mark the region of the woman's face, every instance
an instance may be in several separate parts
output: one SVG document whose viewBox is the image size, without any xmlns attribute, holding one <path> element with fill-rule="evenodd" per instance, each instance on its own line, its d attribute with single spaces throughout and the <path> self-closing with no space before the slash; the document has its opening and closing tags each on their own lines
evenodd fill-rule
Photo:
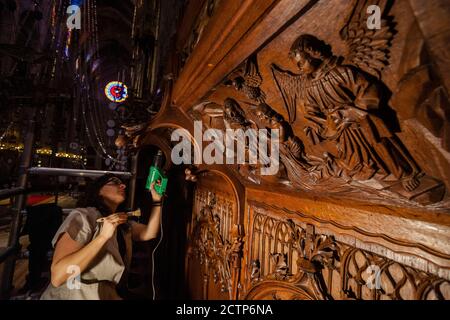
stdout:
<svg viewBox="0 0 450 320">
<path fill-rule="evenodd" d="M 113 177 L 100 189 L 99 194 L 99 195 L 103 197 L 103 198 L 107 204 L 110 203 L 116 205 L 118 205 L 124 201 L 126 196 L 125 191 L 126 187 L 124 183 L 119 179 L 115 177 Z"/>
</svg>

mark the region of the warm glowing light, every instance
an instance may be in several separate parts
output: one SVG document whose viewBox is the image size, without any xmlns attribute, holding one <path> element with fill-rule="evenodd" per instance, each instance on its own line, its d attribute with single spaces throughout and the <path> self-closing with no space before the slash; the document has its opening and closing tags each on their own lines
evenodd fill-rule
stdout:
<svg viewBox="0 0 450 320">
<path fill-rule="evenodd" d="M 24 147 L 23 144 L 1 143 L 0 144 L 0 150 L 15 150 L 21 152 L 22 152 Z M 55 157 L 62 158 L 74 159 L 79 160 L 83 160 L 83 156 L 81 155 L 70 153 L 63 152 L 59 152 L 55 154 Z M 36 149 L 35 153 L 41 155 L 53 155 L 53 151 L 49 148 L 38 148 L 40 149 Z"/>
<path fill-rule="evenodd" d="M 70 153 L 60 152 L 59 152 L 55 154 L 55 156 L 61 158 L 65 158 L 81 160 L 83 157 L 83 156 Z"/>
<path fill-rule="evenodd" d="M 124 83 L 117 81 L 112 81 L 107 84 L 105 88 L 105 94 L 109 100 L 118 103 L 124 102 L 127 99 L 128 95 L 128 91 L 127 87 Z"/>
<path fill-rule="evenodd" d="M 52 155 L 52 153 L 53 153 L 51 149 L 43 148 L 39 149 L 37 149 L 36 152 L 37 154 L 46 155 Z"/>
</svg>

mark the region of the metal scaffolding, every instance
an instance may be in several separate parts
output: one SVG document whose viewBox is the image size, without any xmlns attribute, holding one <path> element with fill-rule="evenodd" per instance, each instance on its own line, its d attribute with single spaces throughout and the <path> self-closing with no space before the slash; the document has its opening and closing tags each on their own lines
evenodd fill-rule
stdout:
<svg viewBox="0 0 450 320">
<path fill-rule="evenodd" d="M 15 196 L 13 209 L 11 209 L 12 215 L 11 227 L 8 244 L 8 247 L 0 251 L 0 263 L 5 263 L 1 274 L 0 293 L 0 300 L 8 297 L 12 288 L 15 264 L 20 248 L 19 240 L 23 217 L 25 210 L 28 175 L 74 176 L 95 178 L 106 174 L 111 173 L 126 179 L 130 179 L 128 191 L 128 205 L 131 209 L 134 203 L 135 188 L 137 167 L 137 155 L 133 155 L 131 172 L 122 172 L 94 170 L 58 168 L 38 167 L 30 167 L 34 137 L 34 119 L 30 124 L 21 161 L 19 181 L 19 187 L 5 190 L 0 190 L 0 198 Z M 68 213 L 71 209 L 63 209 L 63 213 Z"/>
</svg>

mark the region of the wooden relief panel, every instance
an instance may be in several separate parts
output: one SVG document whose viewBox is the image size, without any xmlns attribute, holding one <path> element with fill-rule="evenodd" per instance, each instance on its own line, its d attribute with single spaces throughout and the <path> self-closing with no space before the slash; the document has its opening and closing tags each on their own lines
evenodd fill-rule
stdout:
<svg viewBox="0 0 450 320">
<path fill-rule="evenodd" d="M 192 221 L 188 231 L 189 244 L 187 258 L 187 278 L 189 282 L 191 297 L 195 299 L 232 299 L 236 294 L 237 284 L 240 268 L 240 261 L 242 254 L 242 241 L 238 230 L 233 224 L 233 218 L 236 214 L 234 196 L 200 187 L 196 189 Z"/>
<path fill-rule="evenodd" d="M 299 191 L 307 190 L 323 194 L 338 194 L 380 202 L 411 206 L 429 206 L 448 209 L 448 190 L 450 173 L 444 167 L 450 167 L 446 149 L 448 137 L 448 93 L 432 65 L 432 58 L 424 45 L 425 39 L 417 42 L 415 37 L 420 29 L 420 22 L 405 2 L 395 1 L 393 5 L 387 5 L 385 1 L 371 1 L 357 0 L 337 5 L 321 0 L 304 15 L 258 52 L 252 55 L 230 74 L 222 82 L 203 102 L 193 107 L 190 112 L 194 118 L 204 120 L 208 126 L 221 129 L 278 129 L 280 133 L 280 155 L 281 167 L 277 176 L 271 177 L 258 176 L 258 170 L 263 164 L 234 166 L 248 183 L 262 184 L 281 183 Z M 376 4 L 381 8 L 381 28 L 367 29 L 367 6 Z M 316 26 L 321 16 L 332 14 L 330 26 Z M 419 147 L 414 143 L 417 139 L 423 143 Z"/>
<path fill-rule="evenodd" d="M 317 232 L 313 225 L 282 218 L 277 213 L 271 212 L 253 205 L 250 209 L 248 255 L 243 278 L 244 289 L 240 296 L 245 299 L 361 299 L 365 300 L 408 299 L 429 300 L 450 298 L 450 282 L 446 279 L 398 263 L 392 260 L 336 240 L 332 234 Z"/>
</svg>

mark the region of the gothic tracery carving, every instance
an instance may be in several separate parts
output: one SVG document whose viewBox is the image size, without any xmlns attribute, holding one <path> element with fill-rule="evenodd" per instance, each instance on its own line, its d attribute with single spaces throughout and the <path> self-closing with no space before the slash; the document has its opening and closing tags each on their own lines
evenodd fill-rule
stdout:
<svg viewBox="0 0 450 320">
<path fill-rule="evenodd" d="M 434 299 L 443 300 L 449 298 L 450 283 L 443 279 L 411 268 L 369 252 L 350 247 L 346 247 L 342 252 L 342 279 L 341 283 L 342 287 L 342 298 L 347 299 L 359 299 L 382 300 L 390 299 L 395 300 L 423 300 Z"/>
<path fill-rule="evenodd" d="M 267 292 L 266 288 L 273 288 L 278 283 L 284 287 L 277 292 L 277 298 L 284 297 L 292 298 L 290 293 L 297 290 L 302 290 L 315 299 L 340 299 L 387 300 L 416 299 L 421 300 L 450 298 L 450 281 L 398 263 L 382 256 L 336 241 L 332 236 L 316 233 L 313 225 L 300 225 L 292 221 L 274 217 L 263 210 L 253 207 L 254 212 L 250 247 L 251 251 L 252 267 L 248 269 L 250 273 L 246 287 L 246 291 L 251 297 L 260 295 L 255 292 Z M 261 249 L 278 245 L 279 251 L 274 254 Z M 264 266 L 272 266 L 273 273 L 266 268 L 260 269 Z M 337 288 L 335 279 L 340 280 Z M 273 234 L 272 230 L 279 230 Z"/>
</svg>

